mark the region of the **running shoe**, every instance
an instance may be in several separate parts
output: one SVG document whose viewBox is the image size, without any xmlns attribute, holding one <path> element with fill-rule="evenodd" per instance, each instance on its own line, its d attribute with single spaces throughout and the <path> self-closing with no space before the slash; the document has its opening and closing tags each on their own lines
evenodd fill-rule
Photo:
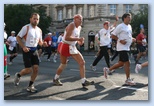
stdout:
<svg viewBox="0 0 154 106">
<path fill-rule="evenodd" d="M 10 62 L 7 64 L 11 65 L 14 63 Z"/>
<path fill-rule="evenodd" d="M 107 80 L 108 76 L 109 68 L 105 67 L 103 68 L 104 74 L 104 76 Z"/>
<path fill-rule="evenodd" d="M 91 64 L 90 66 L 93 71 L 96 71 L 96 66 L 94 66 Z"/>
<path fill-rule="evenodd" d="M 5 74 L 4 76 L 4 80 L 10 77 L 10 74 Z"/>
<path fill-rule="evenodd" d="M 83 88 L 84 87 L 87 86 L 95 84 L 94 83 L 94 81 L 89 81 L 86 79 L 84 83 L 82 83 Z"/>
<path fill-rule="evenodd" d="M 48 63 L 50 60 L 51 59 L 47 59 Z"/>
<path fill-rule="evenodd" d="M 15 76 L 14 82 L 15 86 L 18 86 L 19 85 L 20 77 L 17 75 L 20 73 L 16 73 Z"/>
<path fill-rule="evenodd" d="M 58 77 L 57 79 L 53 79 L 53 84 L 58 86 L 62 86 L 63 84 Z"/>
<path fill-rule="evenodd" d="M 128 78 L 125 82 L 126 85 L 131 85 L 129 86 L 136 85 L 136 84 L 133 80 L 133 79 Z"/>
<path fill-rule="evenodd" d="M 37 93 L 37 89 L 33 86 L 35 85 L 30 85 L 32 86 L 28 86 L 26 90 L 29 92 L 35 93 L 36 91 Z"/>
<path fill-rule="evenodd" d="M 141 70 L 142 66 L 140 64 L 136 64 L 135 71 L 136 73 L 140 72 L 138 71 Z"/>
</svg>

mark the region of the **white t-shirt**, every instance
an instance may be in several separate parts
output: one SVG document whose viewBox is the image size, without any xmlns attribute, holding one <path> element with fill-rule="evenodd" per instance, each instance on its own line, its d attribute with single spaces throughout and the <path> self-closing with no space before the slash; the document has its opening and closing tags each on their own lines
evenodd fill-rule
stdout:
<svg viewBox="0 0 154 106">
<path fill-rule="evenodd" d="M 37 47 L 39 41 L 42 41 L 42 32 L 40 28 L 38 27 L 34 28 L 30 25 L 32 24 L 28 24 L 24 26 L 20 31 L 17 36 L 21 37 L 22 38 L 23 38 L 27 31 L 27 26 L 29 26 L 29 28 L 26 40 L 25 41 L 25 46 L 30 47 Z"/>
<path fill-rule="evenodd" d="M 16 47 L 16 45 L 17 41 L 15 36 L 9 36 L 7 40 L 8 41 L 10 42 L 10 46 L 12 47 Z"/>
<path fill-rule="evenodd" d="M 97 37 L 100 39 L 100 46 L 106 46 L 110 44 L 111 40 L 110 35 L 111 37 L 110 33 L 110 29 L 107 30 L 103 28 L 104 29 L 102 29 L 94 36 Z"/>
<path fill-rule="evenodd" d="M 58 38 L 57 44 L 58 42 L 59 44 L 62 40 L 62 37 L 64 36 L 60 35 Z"/>
<path fill-rule="evenodd" d="M 118 25 L 112 33 L 114 35 L 118 37 L 117 43 L 116 47 L 117 45 L 117 51 L 125 51 L 123 50 L 129 51 L 130 50 L 130 46 L 132 42 L 132 29 L 131 25 L 127 25 L 123 23 L 122 23 Z M 120 40 L 126 40 L 127 43 L 125 45 L 120 43 Z"/>
</svg>

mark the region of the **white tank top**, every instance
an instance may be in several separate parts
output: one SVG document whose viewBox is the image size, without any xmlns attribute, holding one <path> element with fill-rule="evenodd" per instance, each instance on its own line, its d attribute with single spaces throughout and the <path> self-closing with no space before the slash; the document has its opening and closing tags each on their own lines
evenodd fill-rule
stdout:
<svg viewBox="0 0 154 106">
<path fill-rule="evenodd" d="M 79 28 L 74 27 L 74 30 L 73 31 L 71 35 L 73 37 L 79 38 L 80 36 L 81 26 L 77 27 Z M 67 33 L 65 29 L 64 35 L 62 41 L 66 43 L 72 45 L 74 45 L 78 42 L 76 41 L 69 41 L 65 40 L 66 34 Z M 76 26 L 75 25 L 73 21 L 74 26 Z"/>
</svg>

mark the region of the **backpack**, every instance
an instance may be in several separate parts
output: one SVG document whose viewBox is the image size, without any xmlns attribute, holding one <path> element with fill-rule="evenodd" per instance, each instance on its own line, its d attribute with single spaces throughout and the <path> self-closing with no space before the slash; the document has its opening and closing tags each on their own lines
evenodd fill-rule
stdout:
<svg viewBox="0 0 154 106">
<path fill-rule="evenodd" d="M 27 30 L 25 35 L 23 37 L 22 42 L 25 44 L 28 33 L 29 29 L 29 26 L 27 26 Z"/>
</svg>

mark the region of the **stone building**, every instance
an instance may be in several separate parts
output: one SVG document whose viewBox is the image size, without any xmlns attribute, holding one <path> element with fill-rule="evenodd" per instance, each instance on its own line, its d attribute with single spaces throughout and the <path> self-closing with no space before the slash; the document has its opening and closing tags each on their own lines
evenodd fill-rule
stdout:
<svg viewBox="0 0 154 106">
<path fill-rule="evenodd" d="M 115 15 L 119 16 L 120 19 L 118 23 L 120 23 L 122 22 L 121 18 L 124 13 L 129 12 L 136 13 L 139 12 L 137 11 L 149 5 L 145 4 L 51 4 L 45 5 L 45 4 L 43 5 L 47 7 L 47 12 L 50 16 L 52 19 L 51 25 L 49 28 L 51 32 L 64 32 L 65 27 L 71 22 L 73 21 L 73 16 L 76 14 L 81 14 L 83 17 L 83 23 L 81 32 L 81 36 L 85 38 L 84 49 L 84 50 L 88 50 L 89 48 L 90 41 L 96 42 L 94 38 L 98 31 L 102 28 L 103 28 L 103 22 L 106 21 L 110 21 L 112 25 L 115 20 Z M 96 51 L 97 47 L 96 49 L 97 44 L 95 42 L 95 48 L 94 48 Z"/>
</svg>

